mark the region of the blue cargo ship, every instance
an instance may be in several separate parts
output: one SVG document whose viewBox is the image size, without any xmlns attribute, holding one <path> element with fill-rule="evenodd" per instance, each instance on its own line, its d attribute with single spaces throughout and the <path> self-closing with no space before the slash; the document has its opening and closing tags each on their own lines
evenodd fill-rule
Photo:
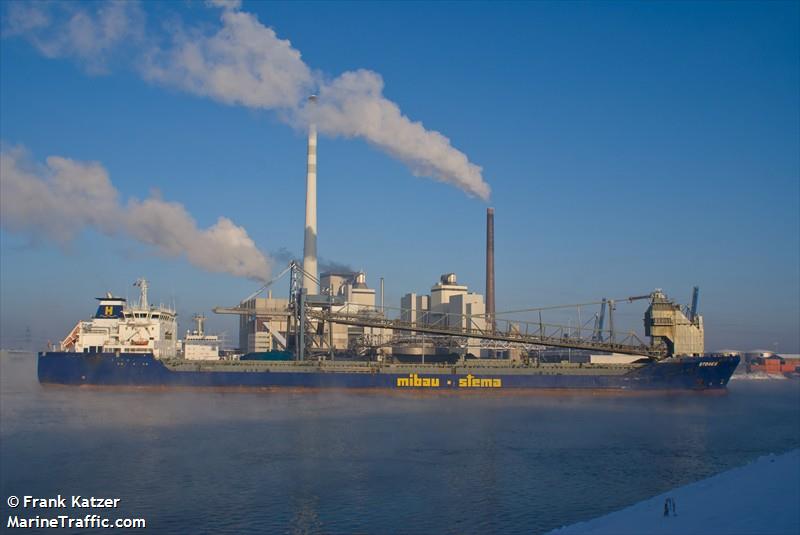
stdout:
<svg viewBox="0 0 800 535">
<path fill-rule="evenodd" d="M 454 365 L 422 365 L 382 364 L 371 362 L 345 362 L 211 361 L 194 363 L 178 359 L 170 360 L 157 359 L 151 354 L 127 353 L 96 353 L 47 352 L 38 354 L 38 380 L 44 384 L 167 387 L 218 387 L 245 388 L 292 387 L 325 388 L 456 389 L 605 389 L 628 390 L 679 389 L 720 389 L 725 387 L 739 362 L 738 356 L 724 357 L 676 357 L 659 361 L 632 364 L 582 365 L 556 364 L 522 365 L 504 365 L 464 362 Z"/>
<path fill-rule="evenodd" d="M 541 358 L 475 358 L 467 354 L 433 362 L 411 362 L 387 358 L 335 359 L 335 353 L 310 355 L 300 351 L 271 351 L 222 360 L 218 352 L 219 339 L 203 333 L 202 316 L 196 316 L 197 330 L 188 332 L 182 343 L 177 340 L 177 323 L 175 310 L 148 305 L 146 280 L 140 278 L 137 282 L 141 293 L 137 304 L 109 294 L 100 298 L 95 315 L 88 320 L 79 321 L 60 345 L 60 350 L 38 354 L 38 379 L 43 384 L 118 386 L 246 388 L 294 387 L 304 388 L 367 388 L 473 390 L 522 389 L 603 389 L 626 390 L 681 389 L 720 389 L 725 387 L 739 362 L 739 356 L 659 355 L 653 350 L 651 355 L 592 355 L 588 361 L 566 362 Z M 688 340 L 668 339 L 672 347 L 698 347 L 702 340 L 702 320 L 688 318 L 658 291 L 652 294 L 651 306 L 645 317 L 656 327 L 663 329 L 673 323 L 691 336 Z M 388 321 L 380 317 L 342 316 L 339 321 Z M 429 328 L 416 323 L 414 329 Z M 664 333 L 650 329 L 655 336 Z M 396 321 L 393 328 L 404 328 Z M 500 336 L 495 329 L 489 335 Z M 294 347 L 306 347 L 301 342 Z"/>
</svg>

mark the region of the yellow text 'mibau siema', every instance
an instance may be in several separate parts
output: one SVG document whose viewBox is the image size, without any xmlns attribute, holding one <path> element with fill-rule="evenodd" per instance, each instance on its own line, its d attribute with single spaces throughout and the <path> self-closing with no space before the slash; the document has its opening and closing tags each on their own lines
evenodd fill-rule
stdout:
<svg viewBox="0 0 800 535">
<path fill-rule="evenodd" d="M 396 380 L 396 387 L 422 387 L 437 388 L 441 386 L 440 378 L 436 377 L 421 377 L 417 374 L 409 374 L 409 377 L 398 377 Z M 469 374 L 465 377 L 458 378 L 457 386 L 461 388 L 498 388 L 502 387 L 502 380 L 499 378 L 479 378 Z M 450 381 L 446 382 L 450 385 Z"/>
</svg>

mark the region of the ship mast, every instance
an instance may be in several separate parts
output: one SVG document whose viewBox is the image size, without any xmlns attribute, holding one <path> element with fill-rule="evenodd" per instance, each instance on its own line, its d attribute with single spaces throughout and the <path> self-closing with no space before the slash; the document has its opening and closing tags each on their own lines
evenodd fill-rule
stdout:
<svg viewBox="0 0 800 535">
<path fill-rule="evenodd" d="M 149 309 L 148 296 L 147 294 L 148 286 L 147 280 L 143 278 L 138 278 L 134 284 L 134 286 L 138 286 L 140 289 L 140 296 L 139 307 L 143 309 Z"/>
</svg>

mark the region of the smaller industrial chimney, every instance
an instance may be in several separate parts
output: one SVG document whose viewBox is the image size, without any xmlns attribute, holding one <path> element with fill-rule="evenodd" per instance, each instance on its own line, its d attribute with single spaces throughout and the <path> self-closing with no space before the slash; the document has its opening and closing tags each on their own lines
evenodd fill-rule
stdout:
<svg viewBox="0 0 800 535">
<path fill-rule="evenodd" d="M 495 283 L 494 260 L 494 209 L 490 207 L 487 211 L 486 244 L 486 316 L 487 326 L 493 331 L 495 327 Z"/>
</svg>

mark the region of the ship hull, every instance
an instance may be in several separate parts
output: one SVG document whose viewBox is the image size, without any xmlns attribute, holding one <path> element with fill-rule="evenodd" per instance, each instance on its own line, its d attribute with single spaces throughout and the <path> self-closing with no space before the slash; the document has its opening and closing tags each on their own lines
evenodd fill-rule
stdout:
<svg viewBox="0 0 800 535">
<path fill-rule="evenodd" d="M 131 354 L 49 352 L 38 355 L 38 378 L 42 384 L 124 386 L 223 388 L 266 388 L 270 387 L 323 388 L 452 389 L 592 389 L 627 390 L 724 389 L 739 361 L 738 357 L 688 357 L 652 363 L 611 374 L 606 371 L 594 373 L 591 365 L 576 369 L 551 367 L 546 370 L 536 367 L 454 367 L 444 366 L 440 369 L 384 366 L 365 367 L 357 371 L 327 369 L 323 366 L 309 365 L 233 369 L 199 364 L 182 366 L 179 370 L 173 369 L 149 354 Z"/>
</svg>

